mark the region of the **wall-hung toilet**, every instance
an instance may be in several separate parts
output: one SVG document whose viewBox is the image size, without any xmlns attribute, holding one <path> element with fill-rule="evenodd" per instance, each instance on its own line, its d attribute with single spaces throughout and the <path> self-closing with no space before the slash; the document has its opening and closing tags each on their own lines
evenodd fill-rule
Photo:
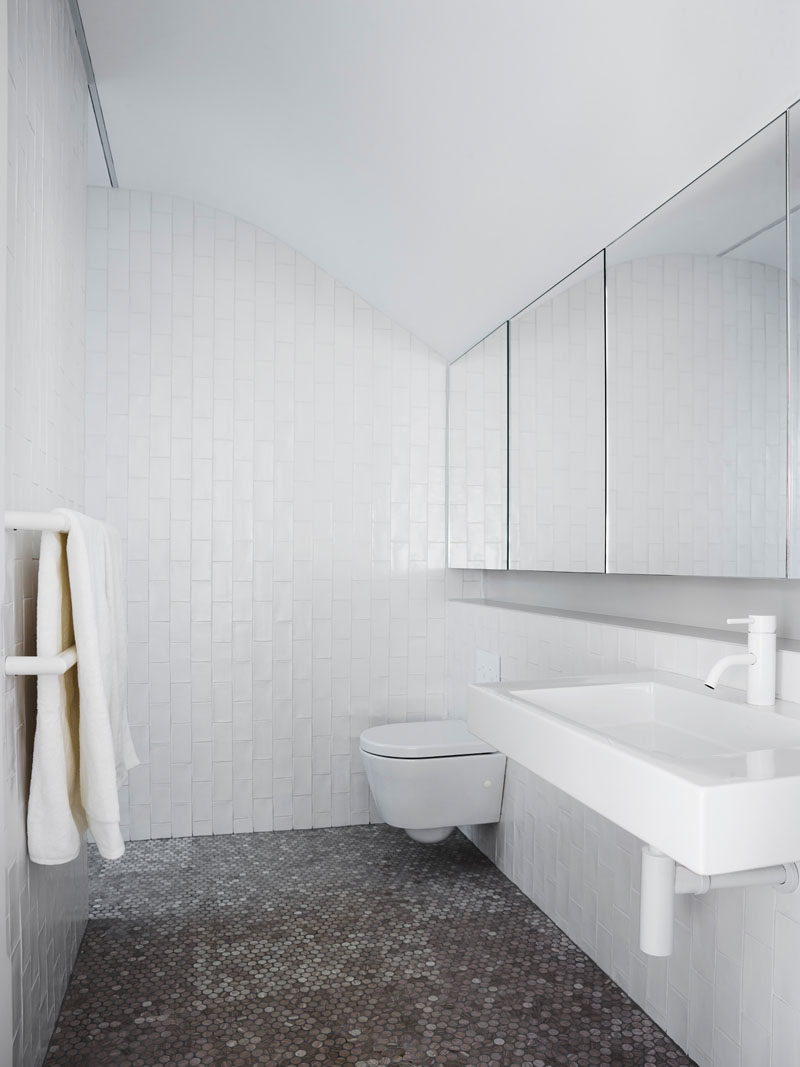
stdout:
<svg viewBox="0 0 800 1067">
<path fill-rule="evenodd" d="M 500 816 L 506 757 L 468 731 L 463 722 L 455 720 L 391 724 L 370 728 L 360 735 L 360 748 L 368 782 L 381 817 L 390 825 L 402 828 L 415 840 L 428 843 L 442 841 L 456 826 L 498 822 Z"/>
</svg>

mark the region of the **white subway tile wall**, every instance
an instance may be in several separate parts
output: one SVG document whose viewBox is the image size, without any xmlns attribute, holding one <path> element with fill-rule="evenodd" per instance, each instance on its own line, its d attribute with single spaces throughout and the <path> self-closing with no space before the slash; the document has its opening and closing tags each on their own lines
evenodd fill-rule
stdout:
<svg viewBox="0 0 800 1067">
<path fill-rule="evenodd" d="M 609 570 L 614 572 L 756 577 L 786 576 L 786 272 L 746 260 L 686 255 L 651 256 L 611 267 L 608 272 L 608 414 Z"/>
<path fill-rule="evenodd" d="M 505 568 L 507 563 L 507 323 L 503 324 L 487 337 L 450 365 L 448 396 L 448 563 L 450 568 Z"/>
<path fill-rule="evenodd" d="M 481 849 L 703 1067 L 784 1067 L 797 1061 L 797 1036 L 800 1032 L 800 893 L 782 895 L 768 888 L 716 891 L 703 898 L 677 898 L 674 955 L 664 960 L 643 955 L 638 946 L 640 841 L 515 763 L 509 760 L 501 820 L 497 827 L 473 827 L 469 833 Z M 702 679 L 715 659 L 742 646 L 716 641 L 468 601 L 448 603 L 448 704 L 450 716 L 464 718 L 466 685 L 474 678 L 475 652 L 480 648 L 501 655 L 503 681 L 656 668 Z M 800 702 L 800 654 L 781 651 L 778 664 L 778 692 L 783 698 Z M 744 689 L 747 678 L 742 668 L 727 675 L 725 683 Z"/>
<path fill-rule="evenodd" d="M 603 256 L 602 252 L 577 273 L 509 322 L 508 412 L 509 498 L 509 569 L 602 572 L 605 568 L 605 332 Z"/>
<path fill-rule="evenodd" d="M 84 491 L 83 446 L 85 175 L 87 95 L 84 71 L 67 4 L 61 0 L 13 0 L 9 5 L 9 153 L 6 357 L 4 371 L 5 412 L 4 505 L 11 508 L 46 509 L 60 505 L 82 508 Z M 4 921 L 12 972 L 13 1034 L 0 1033 L 0 1061 L 32 1067 L 42 1062 L 76 954 L 89 909 L 85 852 L 70 865 L 50 868 L 28 863 L 24 822 L 35 710 L 35 679 L 2 679 L 2 746 L 3 870 L 8 906 Z M 7 534 L 4 540 L 3 620 L 0 654 L 33 653 L 38 534 Z"/>
<path fill-rule="evenodd" d="M 363 728 L 382 722 L 445 716 L 445 365 L 442 359 L 295 251 L 250 224 L 189 201 L 140 192 L 92 188 L 88 193 L 86 509 L 119 528 L 127 548 L 130 719 L 141 766 L 133 771 L 121 801 L 132 839 L 327 826 L 369 821 L 371 802 L 356 743 Z"/>
</svg>

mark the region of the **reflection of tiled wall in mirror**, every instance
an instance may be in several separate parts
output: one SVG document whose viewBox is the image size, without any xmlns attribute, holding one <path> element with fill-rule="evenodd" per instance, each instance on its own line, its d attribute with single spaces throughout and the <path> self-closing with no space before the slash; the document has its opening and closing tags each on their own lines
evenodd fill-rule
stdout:
<svg viewBox="0 0 800 1067">
<path fill-rule="evenodd" d="M 448 469 L 449 485 L 448 566 L 460 568 L 505 569 L 507 559 L 507 353 L 506 324 L 504 324 L 449 367 L 449 454 Z"/>
<path fill-rule="evenodd" d="M 790 475 L 788 479 L 789 497 L 789 516 L 787 562 L 787 578 L 800 578 L 800 213 L 792 218 L 791 242 L 793 265 L 792 272 L 789 338 L 790 397 L 791 401 L 788 461 Z"/>
<path fill-rule="evenodd" d="M 592 273 L 550 298 L 542 299 L 510 322 L 509 363 L 509 553 L 511 569 L 570 571 L 603 571 L 605 566 L 605 430 L 604 385 L 605 362 L 602 253 Z"/>
<path fill-rule="evenodd" d="M 786 275 L 782 270 L 746 260 L 682 254 L 643 258 L 608 269 L 609 569 L 616 572 L 778 577 L 785 576 L 786 538 Z"/>
<path fill-rule="evenodd" d="M 791 289 L 790 323 L 789 332 L 791 350 L 789 363 L 791 376 L 790 395 L 791 399 L 789 449 L 790 491 L 790 512 L 788 562 L 788 578 L 800 578 L 800 105 L 795 105 L 789 112 L 788 136 L 789 140 L 789 208 L 790 232 L 789 236 Z"/>
</svg>

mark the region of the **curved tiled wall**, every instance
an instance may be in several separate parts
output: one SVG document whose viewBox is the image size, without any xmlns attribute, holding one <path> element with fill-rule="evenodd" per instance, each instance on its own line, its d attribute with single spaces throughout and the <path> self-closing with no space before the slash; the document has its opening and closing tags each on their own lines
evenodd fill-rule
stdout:
<svg viewBox="0 0 800 1067">
<path fill-rule="evenodd" d="M 438 356 L 295 251 L 250 224 L 193 202 L 135 191 L 90 189 L 88 210 L 86 510 L 115 524 L 125 540 L 128 562 L 131 724 L 142 765 L 132 772 L 124 801 L 133 838 L 312 827 L 369 820 L 369 796 L 355 742 L 369 724 L 444 715 L 445 364 Z"/>
</svg>

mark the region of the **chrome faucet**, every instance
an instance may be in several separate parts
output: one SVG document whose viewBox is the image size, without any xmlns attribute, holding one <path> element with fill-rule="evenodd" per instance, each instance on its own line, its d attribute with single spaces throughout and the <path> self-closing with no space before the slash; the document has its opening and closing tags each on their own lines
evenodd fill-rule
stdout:
<svg viewBox="0 0 800 1067">
<path fill-rule="evenodd" d="M 714 664 L 705 680 L 705 686 L 715 689 L 721 676 L 731 666 L 748 665 L 747 690 L 747 703 L 757 706 L 771 706 L 775 704 L 776 644 L 776 616 L 751 615 L 745 618 L 726 620 L 729 625 L 747 624 L 748 628 L 748 652 L 724 656 Z"/>
</svg>

